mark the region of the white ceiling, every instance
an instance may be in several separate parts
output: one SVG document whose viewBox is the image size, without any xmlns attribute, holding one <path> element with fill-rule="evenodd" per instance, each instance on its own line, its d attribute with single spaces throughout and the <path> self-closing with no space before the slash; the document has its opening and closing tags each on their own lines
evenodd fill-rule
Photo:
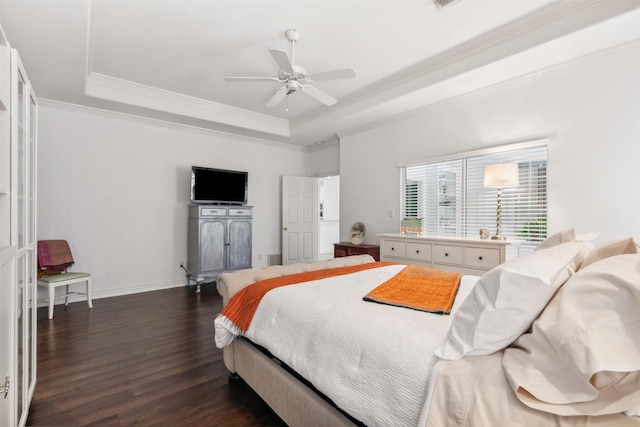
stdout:
<svg viewBox="0 0 640 427">
<path fill-rule="evenodd" d="M 459 0 L 442 9 L 429 0 L 339 0 L 257 1 L 233 0 L 0 0 L 0 22 L 12 47 L 17 48 L 39 98 L 135 114 L 302 146 L 316 144 L 441 100 L 526 75 L 581 56 L 640 39 L 640 0 Z M 265 108 L 265 104 L 279 86 L 276 82 L 225 83 L 224 76 L 277 76 L 279 70 L 268 49 L 291 50 L 283 33 L 293 27 L 302 33 L 296 46 L 295 61 L 311 74 L 350 67 L 357 73 L 354 79 L 317 82 L 316 86 L 339 100 L 330 108 L 297 91 L 276 108 Z"/>
</svg>

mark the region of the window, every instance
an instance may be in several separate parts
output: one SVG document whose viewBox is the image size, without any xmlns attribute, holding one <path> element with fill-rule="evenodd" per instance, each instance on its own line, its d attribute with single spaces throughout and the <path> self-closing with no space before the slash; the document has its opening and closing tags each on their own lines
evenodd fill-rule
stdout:
<svg viewBox="0 0 640 427">
<path fill-rule="evenodd" d="M 402 198 L 402 217 L 422 218 L 424 222 L 424 234 L 429 235 L 448 236 L 462 238 L 477 238 L 481 227 L 486 226 L 495 234 L 497 203 L 497 189 L 483 187 L 485 165 L 489 164 L 514 162 L 518 164 L 520 186 L 502 189 L 501 234 L 509 239 L 516 239 L 525 242 L 520 245 L 520 254 L 528 252 L 546 237 L 546 215 L 547 209 L 546 194 L 547 145 L 545 140 L 478 151 L 401 166 Z"/>
</svg>

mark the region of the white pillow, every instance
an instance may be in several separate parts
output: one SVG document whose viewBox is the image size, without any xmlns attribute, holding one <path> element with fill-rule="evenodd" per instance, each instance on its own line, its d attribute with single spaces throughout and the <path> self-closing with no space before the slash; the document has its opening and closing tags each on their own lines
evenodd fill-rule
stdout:
<svg viewBox="0 0 640 427">
<path fill-rule="evenodd" d="M 544 249 L 563 243 L 570 242 L 591 242 L 597 238 L 600 233 L 598 232 L 589 232 L 577 234 L 574 228 L 560 232 L 556 233 L 548 237 L 541 242 L 533 251 L 538 251 Z"/>
<path fill-rule="evenodd" d="M 568 242 L 572 242 L 576 241 L 576 234 L 574 228 L 560 232 L 556 233 L 546 238 L 536 247 L 534 251 L 538 251 L 544 249 L 546 249 L 559 244 Z"/>
<path fill-rule="evenodd" d="M 564 416 L 613 414 L 625 411 L 629 415 L 640 415 L 640 296 L 640 255 L 636 253 L 610 256 L 582 268 L 560 289 L 533 325 L 530 332 L 521 336 L 511 348 L 506 349 L 502 357 L 504 371 L 518 399 L 531 408 Z"/>
<path fill-rule="evenodd" d="M 485 355 L 501 350 L 513 342 L 523 333 L 527 331 L 559 287 L 574 273 L 588 252 L 588 245 L 580 242 L 567 242 L 550 247 L 504 263 L 484 274 L 454 315 L 450 328 L 444 342 L 434 352 L 440 359 L 457 360 L 466 355 Z"/>
<path fill-rule="evenodd" d="M 605 243 L 592 250 L 579 267 L 579 269 L 585 268 L 585 267 L 602 259 L 613 256 L 623 254 L 635 254 L 640 253 L 640 246 L 631 238 L 612 241 Z"/>
</svg>

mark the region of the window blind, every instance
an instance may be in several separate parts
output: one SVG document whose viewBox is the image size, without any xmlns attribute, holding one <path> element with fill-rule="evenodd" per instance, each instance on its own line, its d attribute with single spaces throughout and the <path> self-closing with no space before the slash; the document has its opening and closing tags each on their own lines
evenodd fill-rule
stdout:
<svg viewBox="0 0 640 427">
<path fill-rule="evenodd" d="M 463 175 L 463 162 L 459 160 L 454 160 L 405 167 L 404 174 L 405 201 L 403 213 L 404 217 L 413 218 L 421 218 L 424 222 L 424 233 L 430 235 L 459 236 L 462 224 L 463 183 L 461 179 Z"/>
<path fill-rule="evenodd" d="M 512 148 L 506 147 L 494 151 L 463 154 L 458 158 L 423 162 L 401 167 L 402 198 L 401 203 L 403 217 L 422 218 L 424 222 L 424 234 L 465 238 L 478 238 L 481 226 L 488 227 L 492 235 L 496 232 L 497 189 L 483 187 L 485 165 L 497 163 L 518 163 L 519 186 L 502 189 L 501 234 L 507 238 L 521 240 L 521 253 L 531 250 L 546 237 L 547 187 L 546 183 L 547 159 L 547 144 L 522 147 L 521 143 Z"/>
</svg>

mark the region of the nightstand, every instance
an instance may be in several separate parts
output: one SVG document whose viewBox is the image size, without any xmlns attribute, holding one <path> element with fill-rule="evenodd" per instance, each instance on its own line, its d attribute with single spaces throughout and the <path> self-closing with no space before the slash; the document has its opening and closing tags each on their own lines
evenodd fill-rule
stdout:
<svg viewBox="0 0 640 427">
<path fill-rule="evenodd" d="M 380 260 L 380 246 L 376 245 L 364 244 L 355 244 L 347 242 L 334 243 L 334 258 L 355 255 L 367 254 L 372 256 L 376 262 Z"/>
</svg>

